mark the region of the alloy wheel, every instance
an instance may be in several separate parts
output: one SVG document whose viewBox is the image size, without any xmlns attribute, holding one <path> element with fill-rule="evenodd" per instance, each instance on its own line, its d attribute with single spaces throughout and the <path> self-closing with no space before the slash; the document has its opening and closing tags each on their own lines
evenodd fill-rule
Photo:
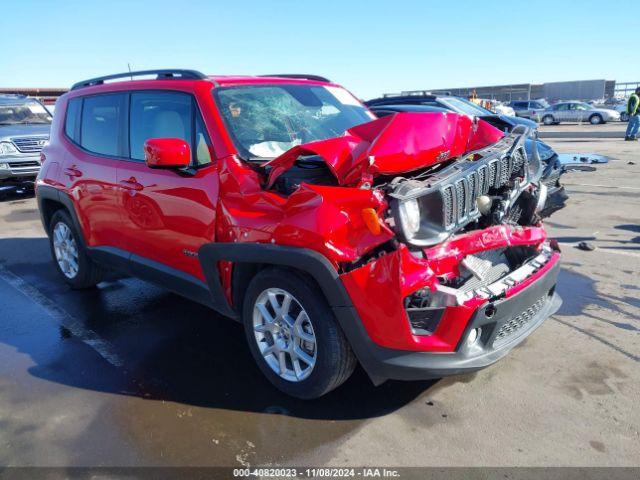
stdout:
<svg viewBox="0 0 640 480">
<path fill-rule="evenodd" d="M 269 288 L 262 292 L 255 301 L 253 311 L 253 322 L 254 336 L 259 350 L 265 361 L 276 374 L 287 381 L 298 382 L 305 380 L 312 372 L 317 360 L 317 341 L 313 326 L 307 313 L 295 297 L 285 290 L 277 288 Z"/>
<path fill-rule="evenodd" d="M 52 238 L 54 250 L 57 263 L 61 271 L 67 278 L 72 279 L 78 274 L 79 267 L 78 258 L 78 250 L 76 242 L 70 228 L 64 222 L 59 222 L 54 226 Z"/>
</svg>

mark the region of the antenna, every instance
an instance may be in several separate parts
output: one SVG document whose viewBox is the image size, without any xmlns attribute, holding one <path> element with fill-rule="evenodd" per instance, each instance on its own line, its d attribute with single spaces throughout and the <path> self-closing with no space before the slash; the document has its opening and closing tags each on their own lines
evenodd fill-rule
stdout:
<svg viewBox="0 0 640 480">
<path fill-rule="evenodd" d="M 127 65 L 130 76 L 130 79 L 133 80 L 133 77 L 131 67 L 129 62 L 128 61 Z"/>
</svg>

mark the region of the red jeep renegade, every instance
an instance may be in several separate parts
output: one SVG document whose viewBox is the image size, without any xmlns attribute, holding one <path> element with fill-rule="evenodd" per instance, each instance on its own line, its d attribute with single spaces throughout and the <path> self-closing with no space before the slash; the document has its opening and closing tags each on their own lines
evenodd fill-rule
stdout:
<svg viewBox="0 0 640 480">
<path fill-rule="evenodd" d="M 427 379 L 477 370 L 499 360 L 559 308 L 560 300 L 554 290 L 561 257 L 555 243 L 548 240 L 538 215 L 546 196 L 536 152 L 528 159 L 522 144 L 529 133 L 522 127 L 506 135 L 485 122 L 452 113 L 401 113 L 377 120 L 350 92 L 323 78 L 309 75 L 209 76 L 190 70 L 157 70 L 102 77 L 78 83 L 59 99 L 37 186 L 38 203 L 57 268 L 70 287 L 83 288 L 98 285 L 107 269 L 117 270 L 161 285 L 243 323 L 249 347 L 260 369 L 277 388 L 299 398 L 316 398 L 344 383 L 359 362 L 376 385 L 388 379 Z"/>
</svg>

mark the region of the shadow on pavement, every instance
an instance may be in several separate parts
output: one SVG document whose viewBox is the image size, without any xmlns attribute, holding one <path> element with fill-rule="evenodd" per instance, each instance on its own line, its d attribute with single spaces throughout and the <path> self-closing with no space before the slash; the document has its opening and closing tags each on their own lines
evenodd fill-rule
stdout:
<svg viewBox="0 0 640 480">
<path fill-rule="evenodd" d="M 198 406 L 239 411 L 268 413 L 313 419 L 348 420 L 372 418 L 393 412 L 417 398 L 436 382 L 388 382 L 378 387 L 373 386 L 361 368 L 341 387 L 318 400 L 300 401 L 281 394 L 260 373 L 249 352 L 241 325 L 218 315 L 208 308 L 136 279 L 115 277 L 93 289 L 73 291 L 64 284 L 51 262 L 47 238 L 0 239 L 0 266 L 26 283 L 27 303 L 1 322 L 0 342 L 11 345 L 31 357 L 35 364 L 28 369 L 30 374 L 43 379 L 75 387 L 151 399 L 160 399 Z M 78 333 L 78 326 L 110 345 L 122 362 L 122 366 L 114 367 L 88 345 Z M 10 303 L 24 301 L 24 294 L 10 288 Z"/>
</svg>

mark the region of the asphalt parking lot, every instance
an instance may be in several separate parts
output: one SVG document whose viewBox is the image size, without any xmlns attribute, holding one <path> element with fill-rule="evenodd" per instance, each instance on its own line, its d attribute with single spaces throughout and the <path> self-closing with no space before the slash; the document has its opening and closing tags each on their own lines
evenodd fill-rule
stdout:
<svg viewBox="0 0 640 480">
<path fill-rule="evenodd" d="M 551 236 L 559 240 L 564 256 L 558 291 L 565 301 L 560 311 L 503 361 L 477 374 L 428 382 L 389 382 L 375 389 L 360 370 L 341 388 L 316 401 L 303 402 L 284 397 L 268 384 L 251 359 L 239 324 L 226 320 L 199 305 L 135 279 L 114 277 L 94 289 L 80 292 L 68 289 L 55 272 L 33 197 L 12 195 L 0 202 L 0 466 L 219 466 L 293 465 L 416 466 L 640 466 L 640 144 L 621 141 L 623 125 L 542 127 L 543 138 L 560 152 L 592 152 L 611 156 L 611 162 L 594 172 L 570 173 L 564 178 L 571 202 L 547 222 Z M 553 132 L 597 131 L 618 131 L 618 139 L 587 134 L 554 136 Z M 595 251 L 583 251 L 576 247 L 583 240 L 595 245 Z"/>
</svg>

